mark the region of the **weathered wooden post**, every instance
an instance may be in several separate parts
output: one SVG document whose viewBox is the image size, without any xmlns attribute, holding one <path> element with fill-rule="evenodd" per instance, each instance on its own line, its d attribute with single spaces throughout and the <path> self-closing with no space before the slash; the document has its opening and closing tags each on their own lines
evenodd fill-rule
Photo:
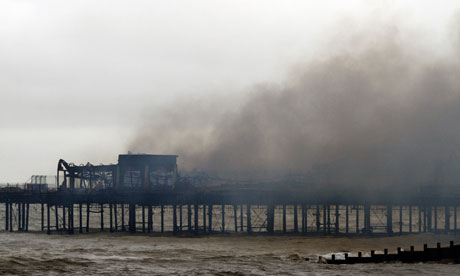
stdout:
<svg viewBox="0 0 460 276">
<path fill-rule="evenodd" d="M 400 205 L 399 212 L 399 233 L 402 234 L 403 230 L 403 207 L 404 206 Z"/>
<path fill-rule="evenodd" d="M 392 207 L 391 205 L 387 205 L 386 218 L 387 216 L 387 232 L 388 234 L 392 234 L 393 232 L 392 215 Z"/>
<path fill-rule="evenodd" d="M 192 216 L 191 206 L 189 203 L 187 206 L 187 213 L 188 219 L 187 217 L 188 227 L 188 231 L 191 232 L 192 230 L 192 220 L 191 216 Z"/>
<path fill-rule="evenodd" d="M 346 206 L 345 204 L 346 210 L 346 227 L 345 231 L 348 235 L 349 231 L 349 208 L 348 203 Z"/>
<path fill-rule="evenodd" d="M 438 206 L 435 206 L 434 209 L 434 230 L 437 231 L 438 229 Z"/>
<path fill-rule="evenodd" d="M 338 234 L 339 232 L 339 206 L 337 203 L 335 206 L 335 233 Z"/>
<path fill-rule="evenodd" d="M 306 208 L 305 204 L 302 204 L 301 208 L 302 216 L 302 221 L 301 219 L 302 226 L 302 230 L 301 230 L 303 234 L 305 234 L 307 229 L 306 228 L 307 224 L 306 219 Z"/>
<path fill-rule="evenodd" d="M 45 217 L 44 212 L 45 212 L 44 209 L 44 203 L 41 203 L 41 231 L 44 232 L 44 215 Z"/>
<path fill-rule="evenodd" d="M 9 202 L 5 203 L 5 230 L 8 231 L 9 229 L 9 203 L 7 203 Z"/>
<path fill-rule="evenodd" d="M 413 206 L 409 205 L 409 233 L 412 233 L 412 207 Z"/>
<path fill-rule="evenodd" d="M 79 233 L 83 233 L 83 226 L 82 211 L 82 203 L 79 203 Z"/>
<path fill-rule="evenodd" d="M 90 203 L 87 203 L 86 208 L 86 230 L 87 234 L 89 232 L 90 224 L 90 205 L 91 207 Z"/>
<path fill-rule="evenodd" d="M 327 232 L 327 206 L 325 205 L 323 205 L 323 233 L 326 234 Z"/>
<path fill-rule="evenodd" d="M 272 233 L 274 232 L 274 205 L 271 205 L 267 206 L 267 232 Z"/>
<path fill-rule="evenodd" d="M 113 229 L 113 206 L 111 202 L 109 205 L 109 231 L 111 232 L 115 231 Z"/>
<path fill-rule="evenodd" d="M 18 227 L 18 231 L 21 231 L 22 230 L 21 221 L 22 223 L 21 214 L 21 203 L 19 203 L 17 204 L 18 208 L 18 217 L 17 221 Z"/>
<path fill-rule="evenodd" d="M 204 204 L 202 205 L 203 211 L 203 230 L 205 234 L 207 231 L 207 225 L 206 221 L 207 221 L 206 205 Z"/>
<path fill-rule="evenodd" d="M 222 221 L 222 225 L 221 230 L 223 234 L 225 231 L 225 206 L 223 203 L 221 206 Z"/>
<path fill-rule="evenodd" d="M 50 207 L 49 203 L 45 204 L 47 205 L 47 233 L 48 235 L 51 234 L 50 217 Z"/>
<path fill-rule="evenodd" d="M 445 233 L 448 233 L 450 229 L 450 208 L 449 206 L 445 206 Z"/>
<path fill-rule="evenodd" d="M 251 205 L 249 204 L 247 204 L 247 232 L 250 233 L 252 232 L 251 214 Z"/>
<path fill-rule="evenodd" d="M 283 233 L 286 233 L 287 229 L 286 224 L 286 206 L 284 203 L 282 206 L 282 219 Z"/>
<path fill-rule="evenodd" d="M 245 231 L 243 230 L 244 226 L 244 217 L 243 204 L 241 204 L 240 207 L 240 228 L 241 232 Z"/>
<path fill-rule="evenodd" d="M 453 209 L 454 213 L 454 229 L 456 233 L 457 227 L 457 206 L 454 206 L 454 211 Z"/>
<path fill-rule="evenodd" d="M 179 231 L 182 232 L 183 230 L 183 206 L 181 205 L 179 205 Z"/>
<path fill-rule="evenodd" d="M 59 224 L 58 209 L 59 209 L 57 205 L 57 204 L 54 205 L 55 209 L 55 220 L 56 226 L 55 224 L 56 231 L 59 231 Z"/>
<path fill-rule="evenodd" d="M 233 211 L 234 215 L 234 227 L 235 233 L 238 232 L 238 226 L 237 211 L 237 206 L 235 203 L 233 206 L 234 213 Z"/>
<path fill-rule="evenodd" d="M 198 233 L 199 229 L 199 221 L 198 218 L 199 220 L 198 212 L 199 214 L 198 206 L 199 208 L 198 204 L 195 203 L 194 206 L 194 229 L 195 233 Z"/>
<path fill-rule="evenodd" d="M 146 206 L 142 205 L 142 232 L 144 233 L 146 232 L 145 221 L 145 207 Z"/>
<path fill-rule="evenodd" d="M 316 205 L 316 225 L 318 234 L 320 232 L 320 228 L 321 224 L 320 221 L 320 206 L 318 205 Z"/>
<path fill-rule="evenodd" d="M 136 205 L 132 203 L 130 203 L 129 206 L 129 211 L 128 209 L 129 215 L 128 222 L 129 226 L 128 226 L 130 234 L 131 233 L 136 233 Z"/>
<path fill-rule="evenodd" d="M 10 227 L 9 228 L 10 232 L 13 232 L 13 203 L 10 203 L 9 214 L 10 223 L 9 224 Z"/>
<path fill-rule="evenodd" d="M 298 205 L 296 204 L 293 205 L 294 209 L 294 232 L 297 233 L 298 233 Z"/>
<path fill-rule="evenodd" d="M 124 210 L 125 205 L 123 202 L 121 205 L 121 231 L 124 231 L 122 232 L 126 231 L 125 220 L 125 210 Z"/>
<path fill-rule="evenodd" d="M 104 204 L 101 203 L 100 206 L 101 212 L 100 210 L 101 218 L 101 231 L 104 231 Z"/>
<path fill-rule="evenodd" d="M 421 233 L 422 231 L 422 214 L 421 207 L 422 206 L 418 205 L 418 232 Z"/>
<path fill-rule="evenodd" d="M 73 225 L 74 221 L 73 216 L 73 208 L 74 210 L 73 202 L 68 208 L 68 220 L 69 218 L 68 225 L 68 232 L 69 234 L 73 234 L 74 229 Z"/>
<path fill-rule="evenodd" d="M 66 226 L 66 210 L 64 204 L 62 207 L 62 213 L 63 211 L 62 218 L 62 230 L 65 231 L 67 227 Z"/>
<path fill-rule="evenodd" d="M 161 233 L 165 232 L 164 231 L 164 205 L 161 205 L 160 207 L 161 215 L 160 213 L 161 225 Z"/>
<path fill-rule="evenodd" d="M 430 206 L 428 207 L 427 208 L 427 224 L 428 232 L 431 232 L 432 230 L 432 207 Z"/>
<path fill-rule="evenodd" d="M 174 203 L 173 208 L 173 233 L 176 234 L 177 232 L 177 207 Z M 151 228 L 151 208 L 149 208 L 149 216 L 148 231 L 150 234 Z M 150 205 L 149 207 L 151 207 Z"/>
<path fill-rule="evenodd" d="M 359 205 L 357 205 L 355 206 L 356 212 L 356 233 L 359 233 L 360 232 L 359 227 Z"/>
<path fill-rule="evenodd" d="M 208 231 L 210 233 L 212 233 L 213 229 L 213 220 L 212 222 L 213 216 L 213 206 L 211 203 L 208 207 L 208 222 L 209 220 Z"/>
<path fill-rule="evenodd" d="M 113 204 L 114 218 L 114 231 L 118 231 L 118 215 L 117 204 L 115 203 Z"/>
</svg>

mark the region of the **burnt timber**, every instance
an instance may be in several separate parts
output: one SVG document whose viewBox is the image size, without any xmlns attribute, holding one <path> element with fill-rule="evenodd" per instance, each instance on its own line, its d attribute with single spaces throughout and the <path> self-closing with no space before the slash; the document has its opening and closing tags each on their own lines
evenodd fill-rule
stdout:
<svg viewBox="0 0 460 276">
<path fill-rule="evenodd" d="M 34 212 L 39 215 L 41 224 L 39 230 L 48 233 L 79 233 L 99 231 L 118 232 L 122 231 L 151 233 L 155 232 L 179 234 L 184 233 L 204 234 L 217 233 L 250 233 L 320 235 L 387 235 L 429 232 L 457 232 L 457 208 L 460 197 L 427 197 L 420 193 L 408 198 L 369 197 L 343 193 L 317 193 L 307 189 L 266 186 L 257 186 L 241 184 L 209 186 L 194 185 L 194 180 L 178 176 L 176 155 L 148 155 L 129 154 L 120 156 L 117 165 L 75 165 L 59 159 L 57 173 L 57 184 L 55 189 L 20 189 L 9 187 L 0 189 L 0 203 L 4 205 L 4 231 L 29 231 L 29 212 Z"/>
</svg>

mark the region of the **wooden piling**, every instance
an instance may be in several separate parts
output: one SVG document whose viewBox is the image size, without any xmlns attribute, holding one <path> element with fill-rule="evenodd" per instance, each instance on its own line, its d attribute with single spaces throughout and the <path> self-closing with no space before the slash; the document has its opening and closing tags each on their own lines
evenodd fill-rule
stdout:
<svg viewBox="0 0 460 276">
<path fill-rule="evenodd" d="M 238 226 L 237 211 L 237 205 L 233 205 L 234 221 L 234 230 L 236 234 L 238 231 Z"/>
<path fill-rule="evenodd" d="M 409 205 L 409 233 L 412 233 L 412 207 L 413 206 Z"/>
<path fill-rule="evenodd" d="M 59 209 L 57 205 L 54 205 L 55 209 L 55 223 L 56 223 L 55 225 L 56 231 L 59 231 L 59 224 L 58 209 Z"/>
<path fill-rule="evenodd" d="M 402 234 L 403 230 L 403 207 L 404 206 L 400 205 L 399 212 L 399 233 Z"/>
<path fill-rule="evenodd" d="M 114 231 L 118 231 L 118 213 L 117 204 L 115 203 L 113 204 L 114 218 Z"/>
<path fill-rule="evenodd" d="M 90 203 L 87 203 L 86 208 L 86 230 L 87 234 L 89 232 L 90 224 L 90 205 L 91 207 Z"/>
<path fill-rule="evenodd" d="M 338 234 L 339 232 L 339 206 L 337 203 L 335 206 L 335 233 Z"/>
<path fill-rule="evenodd" d="M 388 235 L 393 233 L 392 212 L 392 207 L 391 205 L 387 205 L 387 209 L 386 214 L 387 221 L 386 226 Z"/>
<path fill-rule="evenodd" d="M 176 234 L 177 232 L 177 206 L 175 205 L 173 205 L 173 234 Z M 149 208 L 149 219 L 148 230 L 150 234 L 151 228 L 151 222 L 150 224 L 151 216 L 151 208 Z M 151 207 L 150 205 L 149 207 Z"/>
<path fill-rule="evenodd" d="M 128 213 L 128 229 L 130 233 L 136 233 L 136 205 L 132 203 L 130 203 L 128 207 L 129 208 Z"/>
<path fill-rule="evenodd" d="M 45 217 L 44 212 L 45 212 L 44 209 L 44 203 L 41 203 L 41 231 L 44 232 L 44 215 Z"/>
<path fill-rule="evenodd" d="M 457 206 L 452 207 L 455 209 L 453 209 L 454 213 L 454 229 L 456 233 L 457 227 Z"/>
<path fill-rule="evenodd" d="M 286 233 L 287 232 L 286 219 L 286 206 L 284 203 L 282 206 L 282 221 L 283 233 Z"/>
<path fill-rule="evenodd" d="M 445 206 L 445 228 L 444 226 L 445 233 L 448 233 L 450 229 L 450 208 L 449 206 Z"/>
<path fill-rule="evenodd" d="M 109 205 L 109 230 L 110 232 L 114 232 L 113 229 L 113 207 L 111 203 Z"/>
<path fill-rule="evenodd" d="M 125 220 L 125 205 L 123 202 L 121 205 L 121 231 L 126 231 Z"/>
<path fill-rule="evenodd" d="M 222 221 L 222 225 L 221 230 L 223 234 L 225 231 L 225 206 L 223 203 L 221 206 Z"/>
<path fill-rule="evenodd" d="M 67 224 L 66 219 L 66 209 L 64 205 L 62 207 L 62 230 L 65 231 L 67 229 L 66 224 Z"/>
<path fill-rule="evenodd" d="M 244 217 L 243 204 L 241 204 L 240 207 L 240 228 L 241 232 L 245 231 L 243 230 L 244 226 Z"/>
<path fill-rule="evenodd" d="M 345 216 L 346 214 L 346 219 L 345 223 L 346 223 L 345 231 L 348 235 L 349 231 L 349 208 L 348 204 L 346 205 L 345 206 L 346 210 L 344 211 L 346 211 Z"/>
<path fill-rule="evenodd" d="M 161 226 L 161 233 L 165 232 L 164 231 L 164 205 L 162 205 L 160 206 L 160 210 L 161 214 L 160 212 Z"/>
<path fill-rule="evenodd" d="M 82 203 L 79 203 L 79 233 L 83 233 L 83 224 L 82 207 L 83 207 Z"/>
<path fill-rule="evenodd" d="M 305 204 L 302 204 L 301 207 L 302 218 L 301 221 L 302 226 L 302 230 L 301 230 L 304 235 L 306 232 L 306 225 L 307 227 L 306 220 L 306 208 Z"/>
<path fill-rule="evenodd" d="M 10 232 L 13 232 L 13 203 L 10 203 L 9 213 L 9 217 L 10 221 L 9 226 Z"/>
<path fill-rule="evenodd" d="M 47 209 L 47 234 L 49 235 L 51 234 L 50 217 L 50 207 L 49 202 L 47 205 L 46 203 Z"/>
<path fill-rule="evenodd" d="M 323 205 L 323 233 L 326 234 L 327 232 L 327 205 Z"/>
<path fill-rule="evenodd" d="M 26 206 L 27 209 L 26 210 L 25 226 L 25 230 L 26 232 L 28 231 L 29 221 L 29 205 L 31 204 L 27 203 Z"/>
<path fill-rule="evenodd" d="M 355 206 L 356 212 L 356 233 L 359 233 L 360 232 L 359 227 L 359 205 L 357 205 Z"/>
<path fill-rule="evenodd" d="M 73 204 L 71 204 L 68 208 L 68 232 L 69 234 L 73 234 Z"/>
<path fill-rule="evenodd" d="M 101 222 L 100 220 L 101 224 L 101 228 L 100 226 L 102 233 L 104 230 L 104 204 L 101 203 L 100 206 Z"/>
<path fill-rule="evenodd" d="M 294 209 L 294 232 L 297 233 L 298 233 L 298 205 L 296 204 L 293 205 Z"/>
<path fill-rule="evenodd" d="M 192 216 L 191 218 L 192 214 L 191 206 L 189 203 L 187 206 L 187 217 L 188 227 L 188 231 L 191 232 L 192 230 Z"/>
<path fill-rule="evenodd" d="M 149 233 L 153 231 L 153 212 L 152 205 L 149 204 L 148 209 L 148 231 Z M 177 231 L 177 209 L 175 205 L 174 207 L 174 211 L 173 215 L 176 217 L 174 219 L 175 227 L 174 231 Z M 116 217 L 115 215 L 115 219 L 116 221 Z"/>
<path fill-rule="evenodd" d="M 247 204 L 247 231 L 248 233 L 252 233 L 251 215 L 251 205 L 249 204 Z"/>
<path fill-rule="evenodd" d="M 179 231 L 182 232 L 183 230 L 183 206 L 181 205 L 179 205 Z"/>
<path fill-rule="evenodd" d="M 318 205 L 316 205 L 316 224 L 318 234 L 320 231 L 320 225 L 321 227 L 320 220 L 320 206 Z"/>
<path fill-rule="evenodd" d="M 418 232 L 421 233 L 422 231 L 422 212 L 421 207 L 422 206 L 418 205 Z"/>
<path fill-rule="evenodd" d="M 146 206 L 142 205 L 142 232 L 144 233 L 146 232 L 145 221 L 146 223 L 145 218 L 145 207 Z"/>
<path fill-rule="evenodd" d="M 208 221 L 209 223 L 208 228 L 208 232 L 211 233 L 213 232 L 213 220 L 212 222 L 213 216 L 213 205 L 209 205 L 208 208 Z"/>
<path fill-rule="evenodd" d="M 198 204 L 195 203 L 194 206 L 194 232 L 197 233 L 198 233 L 199 229 L 199 217 L 198 215 L 199 211 Z"/>
<path fill-rule="evenodd" d="M 434 230 L 437 231 L 438 229 L 438 208 L 436 205 L 434 208 Z"/>
<path fill-rule="evenodd" d="M 8 231 L 9 229 L 9 202 L 5 203 L 5 231 Z"/>
<path fill-rule="evenodd" d="M 207 219 L 206 206 L 205 204 L 202 205 L 203 211 L 203 230 L 205 234 L 207 230 L 207 222 L 206 224 Z"/>
<path fill-rule="evenodd" d="M 22 227 L 21 225 L 22 221 L 21 216 L 21 205 L 23 204 L 19 203 L 17 204 L 18 208 L 18 217 L 17 222 L 18 220 L 18 231 L 22 231 Z"/>
<path fill-rule="evenodd" d="M 274 231 L 274 209 L 275 209 L 274 205 L 270 205 L 268 206 L 267 207 L 267 232 L 269 233 L 273 233 Z"/>
</svg>

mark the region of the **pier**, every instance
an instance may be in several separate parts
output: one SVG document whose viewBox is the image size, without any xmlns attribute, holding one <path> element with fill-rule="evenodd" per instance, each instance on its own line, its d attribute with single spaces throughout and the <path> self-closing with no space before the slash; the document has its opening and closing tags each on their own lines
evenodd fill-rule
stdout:
<svg viewBox="0 0 460 276">
<path fill-rule="evenodd" d="M 234 183 L 230 185 L 200 186 L 193 183 L 192 179 L 178 176 L 175 155 L 120 155 L 118 165 L 76 165 L 60 160 L 58 164 L 56 188 L 5 187 L 0 189 L 0 202 L 4 207 L 0 215 L 4 220 L 4 230 L 12 232 L 39 231 L 49 233 L 64 233 L 73 234 L 99 231 L 141 233 L 200 234 L 227 234 L 231 233 L 305 235 L 395 235 L 411 233 L 447 233 L 458 232 L 458 205 L 460 197 L 435 197 L 417 193 L 407 198 L 369 198 L 356 194 L 339 193 L 334 194 L 313 192 L 307 189 Z M 32 216 L 40 221 L 39 229 L 31 229 L 29 221 Z"/>
</svg>

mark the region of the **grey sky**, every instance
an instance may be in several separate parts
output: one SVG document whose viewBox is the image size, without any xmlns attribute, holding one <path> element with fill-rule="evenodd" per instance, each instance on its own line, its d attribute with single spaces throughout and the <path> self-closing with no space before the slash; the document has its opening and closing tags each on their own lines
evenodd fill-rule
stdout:
<svg viewBox="0 0 460 276">
<path fill-rule="evenodd" d="M 198 98 L 218 93 L 223 95 L 231 93 L 243 96 L 250 86 L 262 82 L 281 82 L 292 65 L 327 55 L 328 42 L 347 38 L 348 30 L 364 28 L 370 22 L 380 22 L 407 34 L 406 39 L 420 51 L 435 56 L 441 56 L 450 51 L 445 39 L 450 29 L 451 20 L 460 5 L 453 1 L 376 1 L 371 4 L 364 1 L 0 1 L 0 182 L 13 181 L 25 181 L 31 174 L 53 174 L 59 157 L 76 162 L 108 163 L 115 162 L 118 153 L 125 151 L 131 135 L 138 127 L 142 117 L 149 109 L 172 103 L 175 99 L 191 95 Z"/>
</svg>

